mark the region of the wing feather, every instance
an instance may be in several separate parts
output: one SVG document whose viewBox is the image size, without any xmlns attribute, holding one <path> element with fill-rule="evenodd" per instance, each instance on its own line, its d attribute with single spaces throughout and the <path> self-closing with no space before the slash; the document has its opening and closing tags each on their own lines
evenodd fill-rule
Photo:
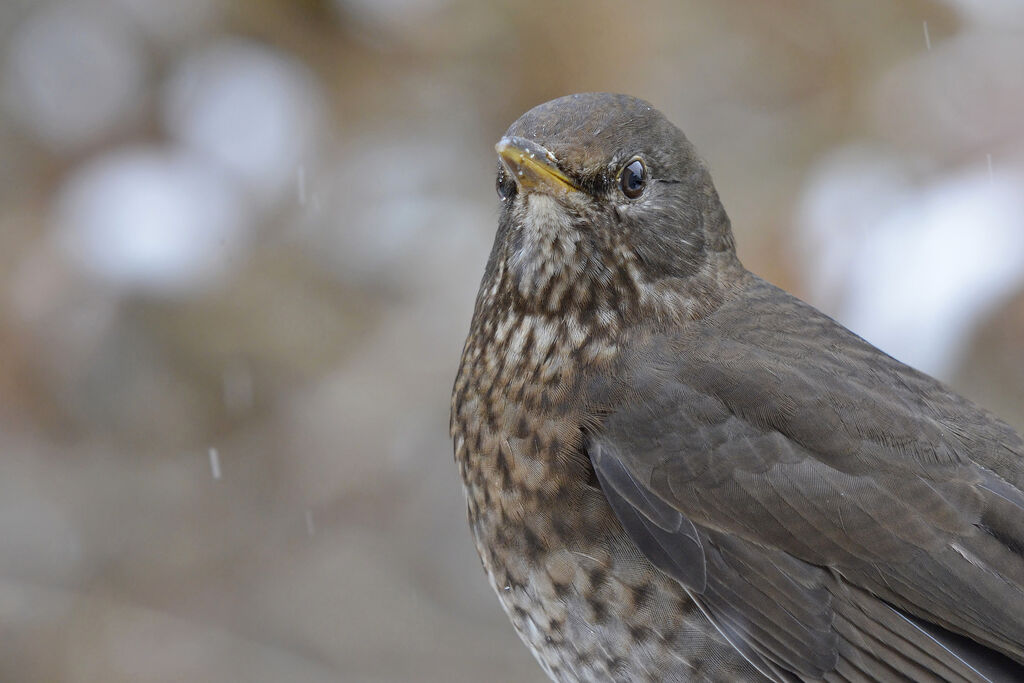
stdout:
<svg viewBox="0 0 1024 683">
<path fill-rule="evenodd" d="M 758 328 L 747 310 L 726 310 L 678 335 L 652 335 L 637 343 L 623 374 L 630 386 L 645 387 L 635 401 L 611 411 L 586 443 L 602 489 L 632 539 L 656 565 L 679 580 L 723 632 L 760 669 L 781 680 L 788 671 L 802 678 L 890 680 L 909 670 L 915 680 L 984 680 L 974 662 L 991 659 L 1023 674 L 1024 649 L 1024 444 L 1007 426 L 937 382 L 898 363 L 821 314 L 765 284 L 751 298 L 769 297 L 793 318 L 770 334 Z M 827 349 L 810 347 L 811 327 L 826 331 Z M 949 637 L 939 640 L 929 628 Z"/>
</svg>

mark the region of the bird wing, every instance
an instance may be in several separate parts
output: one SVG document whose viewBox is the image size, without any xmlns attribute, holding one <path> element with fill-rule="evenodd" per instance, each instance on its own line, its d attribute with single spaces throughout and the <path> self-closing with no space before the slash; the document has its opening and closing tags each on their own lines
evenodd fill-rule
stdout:
<svg viewBox="0 0 1024 683">
<path fill-rule="evenodd" d="M 622 375 L 635 394 L 588 436 L 587 449 L 602 488 L 626 531 L 650 560 L 686 587 L 726 636 L 762 671 L 776 667 L 812 678 L 849 659 L 842 652 L 859 651 L 853 659 L 886 650 L 903 652 L 935 641 L 928 624 L 951 630 L 1024 663 L 1024 454 L 1019 435 L 935 381 L 896 362 L 812 308 L 762 282 L 740 306 L 725 307 L 684 334 L 649 336 L 626 357 Z M 769 330 L 760 329 L 754 314 L 765 297 L 780 311 Z M 914 660 L 926 669 L 955 666 L 956 652 L 943 644 L 953 659 Z"/>
</svg>

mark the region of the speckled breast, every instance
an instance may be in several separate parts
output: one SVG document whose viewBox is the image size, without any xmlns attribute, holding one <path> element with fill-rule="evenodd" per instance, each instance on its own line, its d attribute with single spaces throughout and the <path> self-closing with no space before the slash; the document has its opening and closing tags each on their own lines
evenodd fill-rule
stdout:
<svg viewBox="0 0 1024 683">
<path fill-rule="evenodd" d="M 741 680 L 758 677 L 704 617 L 679 585 L 655 569 L 626 537 L 601 492 L 582 447 L 583 428 L 593 423 L 580 399 L 582 378 L 565 360 L 579 358 L 582 351 L 556 348 L 573 344 L 571 324 L 540 331 L 526 319 L 511 324 L 501 320 L 474 331 L 467 342 L 452 398 L 452 430 L 456 458 L 465 486 L 470 524 L 484 569 L 513 625 L 549 675 L 557 681 L 606 681 Z"/>
</svg>

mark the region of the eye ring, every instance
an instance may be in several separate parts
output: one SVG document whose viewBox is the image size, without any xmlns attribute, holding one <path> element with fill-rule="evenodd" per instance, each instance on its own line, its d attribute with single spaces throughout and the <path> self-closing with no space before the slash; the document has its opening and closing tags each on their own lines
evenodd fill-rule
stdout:
<svg viewBox="0 0 1024 683">
<path fill-rule="evenodd" d="M 516 183 L 506 172 L 504 168 L 500 168 L 496 177 L 495 186 L 498 197 L 502 202 L 506 202 L 513 197 L 516 191 Z"/>
<path fill-rule="evenodd" d="M 636 199 L 643 193 L 646 187 L 648 179 L 647 169 L 642 159 L 638 157 L 634 157 L 620 170 L 618 178 L 618 184 L 620 189 L 625 196 L 630 199 Z"/>
</svg>

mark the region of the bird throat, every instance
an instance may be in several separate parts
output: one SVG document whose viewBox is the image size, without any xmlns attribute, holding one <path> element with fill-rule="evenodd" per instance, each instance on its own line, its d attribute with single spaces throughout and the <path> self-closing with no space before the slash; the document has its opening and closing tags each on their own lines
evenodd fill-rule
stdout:
<svg viewBox="0 0 1024 683">
<path fill-rule="evenodd" d="M 507 257 L 507 275 L 514 284 L 518 297 L 548 311 L 555 312 L 564 309 L 564 298 L 570 291 L 572 282 L 587 272 L 588 256 L 581 228 L 574 224 L 570 213 L 554 198 L 545 194 L 531 193 L 514 209 L 517 214 L 515 223 L 520 227 L 510 243 L 511 250 Z"/>
</svg>

